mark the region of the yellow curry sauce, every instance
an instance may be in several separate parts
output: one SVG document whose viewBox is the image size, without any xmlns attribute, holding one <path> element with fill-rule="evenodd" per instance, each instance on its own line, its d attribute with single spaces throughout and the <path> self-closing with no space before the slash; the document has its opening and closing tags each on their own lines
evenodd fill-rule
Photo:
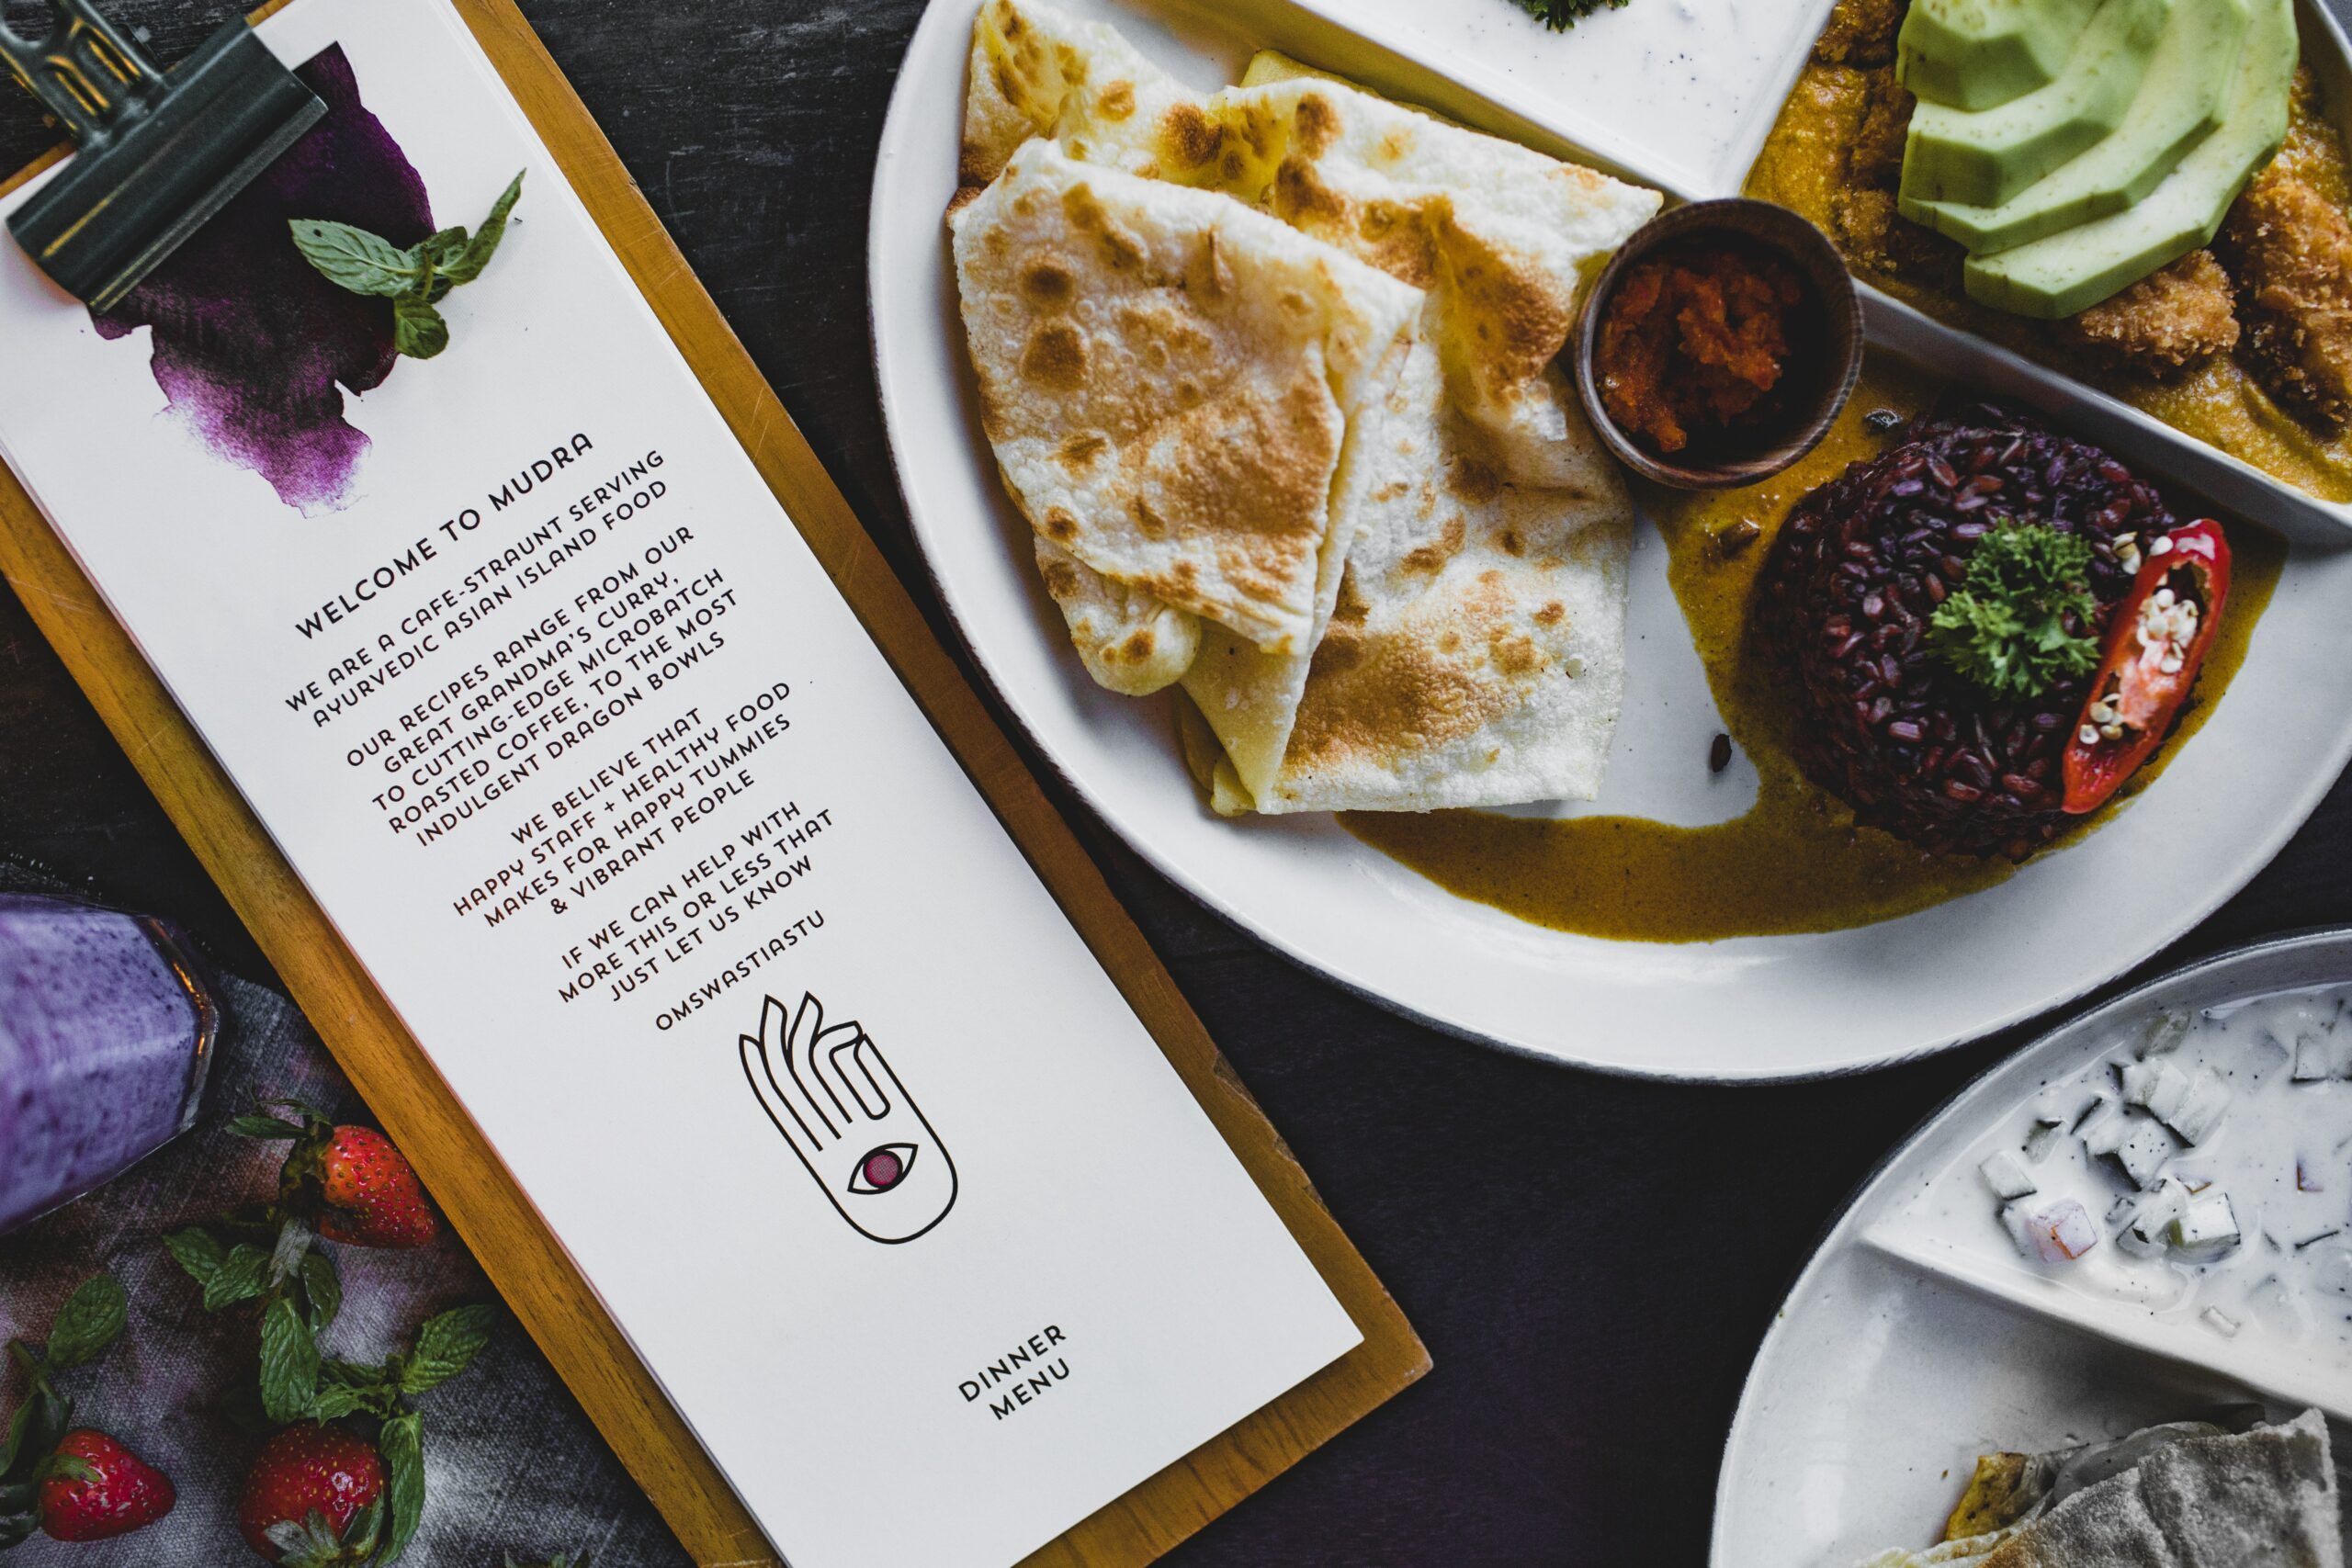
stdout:
<svg viewBox="0 0 2352 1568">
<path fill-rule="evenodd" d="M 2333 435 L 2316 432 L 2284 410 L 2226 353 L 2167 383 L 2112 368 L 2051 335 L 2049 326 L 1857 265 L 1871 283 L 1917 309 L 2092 384 L 2193 437 L 2219 448 L 2315 497 L 2333 502 L 2352 501 L 2352 427 Z M 1869 96 L 1868 76 L 1861 70 L 1814 62 L 1807 64 L 1747 180 L 1746 194 L 1793 209 L 1834 238 L 1840 232 L 1835 205 L 1846 186 L 1847 149 L 1859 138 Z M 2331 203 L 2352 207 L 2342 140 L 2324 114 L 2318 89 L 2308 71 L 2297 73 L 2290 130 L 2278 160 Z"/>
<path fill-rule="evenodd" d="M 1856 827 L 1845 805 L 1804 779 L 1786 749 L 1794 706 L 1746 642 L 1750 592 L 1780 525 L 1795 501 L 1852 461 L 1882 451 L 1894 436 L 1871 434 L 1863 416 L 1879 408 L 1911 415 L 1931 401 L 1936 389 L 1895 362 L 1874 358 L 1838 423 L 1815 453 L 1764 485 L 1708 497 L 1645 492 L 1669 551 L 1669 576 L 1728 731 L 1759 773 L 1760 792 L 1747 815 L 1720 825 L 1688 829 L 1621 815 L 1535 820 L 1464 810 L 1424 815 L 1354 813 L 1340 818 L 1351 833 L 1453 892 L 1544 927 L 1619 940 L 1681 942 L 1841 929 L 1891 919 L 1996 883 L 2013 873 L 2008 863 L 1928 855 L 1879 830 Z M 2285 558 L 2284 544 L 2267 532 L 2233 523 L 2228 529 L 2234 560 L 2231 604 L 2179 732 L 2118 799 L 2142 789 L 2199 728 L 2238 669 Z M 1747 548 L 1726 553 L 1718 536 L 1747 521 L 1761 529 Z"/>
</svg>

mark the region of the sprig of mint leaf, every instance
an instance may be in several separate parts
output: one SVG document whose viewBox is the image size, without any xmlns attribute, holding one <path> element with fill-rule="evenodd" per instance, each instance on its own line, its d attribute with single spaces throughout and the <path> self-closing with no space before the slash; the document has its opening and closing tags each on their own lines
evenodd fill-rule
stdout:
<svg viewBox="0 0 2352 1568">
<path fill-rule="evenodd" d="M 2075 535 L 2012 518 L 2003 520 L 1975 543 L 1962 584 L 1937 607 L 1929 622 L 1928 642 L 1950 666 L 1999 700 L 2015 701 L 2039 697 L 2059 683 L 2088 673 L 2097 664 L 2100 650 L 2092 635 L 2100 608 L 2086 584 L 2093 556 L 2089 545 Z"/>
<path fill-rule="evenodd" d="M 405 249 L 355 225 L 322 220 L 293 219 L 288 225 L 297 249 L 327 280 L 352 293 L 390 299 L 394 315 L 394 343 L 397 353 L 420 359 L 434 358 L 448 346 L 450 331 L 436 306 L 451 289 L 477 280 L 502 243 L 512 210 L 521 196 L 524 173 L 518 173 L 475 232 L 461 227 L 445 229 Z"/>
</svg>

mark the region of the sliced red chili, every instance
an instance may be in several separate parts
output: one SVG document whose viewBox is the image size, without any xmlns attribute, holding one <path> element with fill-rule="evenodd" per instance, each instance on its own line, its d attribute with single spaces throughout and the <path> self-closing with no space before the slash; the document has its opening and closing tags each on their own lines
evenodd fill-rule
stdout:
<svg viewBox="0 0 2352 1568">
<path fill-rule="evenodd" d="M 2097 810 L 2145 761 L 2170 730 L 2195 682 L 2222 619 L 2229 589 L 2231 553 L 2221 525 L 2208 518 L 2148 541 L 2133 586 L 2110 615 L 2103 659 L 2064 758 L 2064 811 L 2079 815 Z"/>
</svg>

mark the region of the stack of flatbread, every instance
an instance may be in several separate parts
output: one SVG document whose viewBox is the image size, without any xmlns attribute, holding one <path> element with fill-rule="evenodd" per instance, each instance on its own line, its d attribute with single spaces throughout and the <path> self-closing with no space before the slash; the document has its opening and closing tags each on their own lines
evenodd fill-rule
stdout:
<svg viewBox="0 0 2352 1568">
<path fill-rule="evenodd" d="M 2345 1568 L 2339 1485 L 2325 1421 L 2314 1409 L 2289 1422 L 2236 1434 L 2206 1423 L 2178 1423 L 2148 1429 L 2114 1442 L 2039 1455 L 1985 1455 L 1942 1544 L 1920 1553 L 1894 1550 L 1871 1560 L 1861 1568 Z"/>
<path fill-rule="evenodd" d="M 1582 285 L 1661 202 L 1657 194 L 1453 125 L 1265 54 L 1238 86 L 1200 95 L 1157 69 L 1114 31 L 1023 0 L 985 0 L 975 28 L 958 197 L 950 220 L 961 300 L 989 435 L 1008 489 L 1032 525 L 1038 565 L 1088 671 L 1104 687 L 1135 696 L 1182 685 L 1187 758 L 1220 811 L 1415 810 L 1589 796 L 1597 790 L 1622 695 L 1631 502 L 1555 362 L 1574 328 Z"/>
</svg>

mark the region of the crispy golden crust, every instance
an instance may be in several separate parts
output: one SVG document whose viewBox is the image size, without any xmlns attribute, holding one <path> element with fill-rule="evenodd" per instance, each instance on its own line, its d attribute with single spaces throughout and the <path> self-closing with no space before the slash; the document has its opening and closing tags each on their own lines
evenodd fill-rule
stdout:
<svg viewBox="0 0 2352 1568">
<path fill-rule="evenodd" d="M 1841 247 L 1857 270 L 1901 279 L 1951 293 L 1960 291 L 1965 253 L 1956 243 L 1899 217 L 1893 192 L 1873 187 L 1843 190 L 1834 198 L 1833 209 Z"/>
<path fill-rule="evenodd" d="M 1862 65 L 1891 64 L 1894 59 L 1895 39 L 1905 7 L 1903 0 L 1839 0 L 1815 47 L 1815 59 L 1823 63 Z"/>
<path fill-rule="evenodd" d="M 2210 251 L 2198 250 L 2057 326 L 2058 338 L 2092 352 L 2117 367 L 2160 378 L 2178 374 L 2234 348 L 2240 338 L 2240 325 L 2233 315 L 2231 279 Z"/>
<path fill-rule="evenodd" d="M 2299 415 L 2332 429 L 2352 419 L 2352 227 L 2342 211 L 2301 178 L 2275 164 L 2256 176 L 2231 212 L 2222 238 L 2222 252 L 2236 277 L 2238 311 L 2245 329 L 2243 358 L 2267 390 Z"/>
<path fill-rule="evenodd" d="M 1916 103 L 1914 96 L 1900 84 L 1892 64 L 1864 72 L 1866 97 L 1861 119 L 1848 156 L 1848 180 L 1852 186 L 1894 190 L 1899 184 L 1907 134 Z"/>
</svg>

